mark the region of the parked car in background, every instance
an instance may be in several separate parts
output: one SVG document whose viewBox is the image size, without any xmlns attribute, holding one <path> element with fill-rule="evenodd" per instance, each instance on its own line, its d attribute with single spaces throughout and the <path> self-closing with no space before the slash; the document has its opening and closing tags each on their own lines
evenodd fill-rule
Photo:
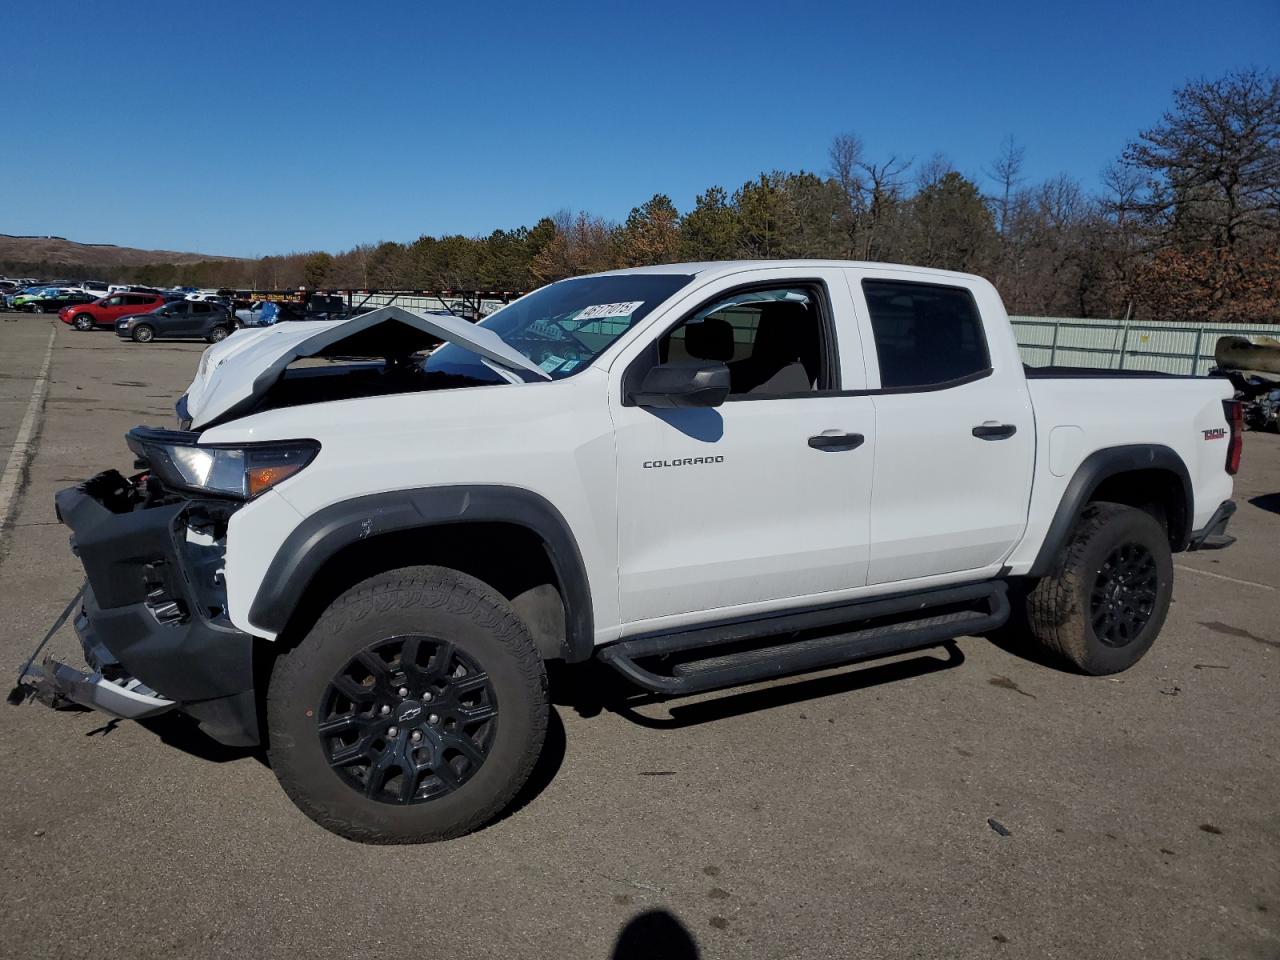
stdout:
<svg viewBox="0 0 1280 960">
<path fill-rule="evenodd" d="M 110 293 L 126 292 L 160 294 L 172 292 L 148 286 L 136 285 L 113 284 L 109 286 Z"/>
<path fill-rule="evenodd" d="M 107 283 L 100 281 L 82 281 L 78 286 L 78 288 L 92 295 L 96 299 L 108 296 L 112 292 L 110 287 Z"/>
<path fill-rule="evenodd" d="M 3 293 L 0 296 L 3 296 L 5 310 L 13 310 L 17 308 L 14 305 L 16 300 L 22 296 L 35 293 L 44 288 L 35 286 L 25 285 Z"/>
<path fill-rule="evenodd" d="M 116 321 L 115 330 L 118 337 L 139 342 L 149 342 L 155 339 L 202 338 L 214 343 L 224 340 L 235 328 L 230 311 L 218 304 L 181 299 L 167 303 L 149 312 L 121 317 Z"/>
<path fill-rule="evenodd" d="M 236 309 L 234 313 L 234 319 L 238 327 L 259 327 L 270 326 L 277 322 L 279 311 L 278 306 L 274 302 L 258 300 L 253 302 L 247 307 Z"/>
<path fill-rule="evenodd" d="M 65 287 L 45 287 L 32 292 L 25 292 L 15 297 L 12 302 L 12 309 L 32 313 L 46 313 L 57 312 L 65 307 L 91 303 L 95 300 L 94 296 L 83 291 Z"/>
<path fill-rule="evenodd" d="M 12 302 L 15 298 L 26 290 L 26 287 L 13 281 L 4 281 L 0 283 L 0 307 L 7 311 L 12 309 Z"/>
<path fill-rule="evenodd" d="M 165 303 L 165 298 L 157 294 L 135 293 L 116 293 L 83 306 L 69 307 L 59 311 L 59 317 L 63 322 L 73 326 L 78 330 L 85 331 L 104 326 L 112 327 L 117 319 L 130 314 L 143 313 L 161 306 Z"/>
<path fill-rule="evenodd" d="M 234 309 L 230 298 L 213 293 L 194 292 L 185 294 L 185 299 L 192 302 L 204 302 L 213 303 L 224 307 L 230 311 Z"/>
</svg>

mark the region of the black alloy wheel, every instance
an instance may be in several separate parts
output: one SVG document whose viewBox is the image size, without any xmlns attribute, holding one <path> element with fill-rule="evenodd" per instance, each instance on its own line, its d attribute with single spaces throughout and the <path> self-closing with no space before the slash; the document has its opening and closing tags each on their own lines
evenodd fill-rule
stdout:
<svg viewBox="0 0 1280 960">
<path fill-rule="evenodd" d="M 1095 676 L 1113 674 L 1129 669 L 1145 655 L 1160 633 L 1170 608 L 1174 578 L 1170 533 L 1162 518 L 1133 506 L 1097 500 L 1086 507 L 1048 573 L 1034 581 L 1024 600 L 1025 628 L 1054 657 L 1074 669 Z"/>
<path fill-rule="evenodd" d="M 369 799 L 399 805 L 424 803 L 450 794 L 472 778 L 485 761 L 497 735 L 498 703 L 490 677 L 465 653 L 448 641 L 423 635 L 405 635 L 381 640 L 357 654 L 328 684 L 317 711 L 317 729 L 328 764 L 343 782 Z"/>
<path fill-rule="evenodd" d="M 1124 647 L 1136 639 L 1151 618 L 1157 599 L 1157 569 L 1155 560 L 1150 551 L 1140 544 L 1130 542 L 1119 545 L 1109 553 L 1095 579 L 1091 593 L 1091 614 L 1094 633 L 1103 644 L 1112 647 Z"/>
</svg>

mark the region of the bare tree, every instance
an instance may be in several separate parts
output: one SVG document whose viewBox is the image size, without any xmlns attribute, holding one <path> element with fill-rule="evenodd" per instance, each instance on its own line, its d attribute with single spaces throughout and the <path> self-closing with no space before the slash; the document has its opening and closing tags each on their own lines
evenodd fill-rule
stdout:
<svg viewBox="0 0 1280 960">
<path fill-rule="evenodd" d="M 855 208 L 861 202 L 863 191 L 863 184 L 860 171 L 863 157 L 863 145 L 860 138 L 853 134 L 845 133 L 834 137 L 829 149 L 830 174 L 844 193 L 851 207 Z"/>
<path fill-rule="evenodd" d="M 1008 223 L 1011 196 L 1022 180 L 1021 173 L 1026 149 L 1017 145 L 1012 133 L 1002 143 L 1000 152 L 992 163 L 990 170 L 984 170 L 985 175 L 997 183 L 999 190 L 996 202 L 998 213 L 998 229 L 1001 236 L 1005 235 Z"/>
<path fill-rule="evenodd" d="M 866 212 L 864 205 L 865 193 L 860 164 L 863 156 L 863 144 L 855 134 L 845 133 L 834 137 L 829 149 L 830 177 L 838 186 L 844 199 L 845 209 L 843 220 L 844 232 L 847 242 L 845 254 L 851 256 L 856 255 L 858 248 L 858 238 Z"/>
<path fill-rule="evenodd" d="M 370 273 L 370 260 L 377 246 L 370 243 L 362 243 L 356 245 L 351 252 L 359 268 L 361 288 L 368 289 L 370 285 L 369 277 Z"/>
<path fill-rule="evenodd" d="M 866 214 L 862 258 L 868 260 L 877 258 L 883 249 L 885 228 L 892 212 L 901 199 L 903 177 L 914 161 L 894 155 L 879 165 L 873 161 L 858 161 L 857 166 L 865 175 L 863 190 Z"/>
<path fill-rule="evenodd" d="M 917 192 L 937 187 L 947 174 L 956 172 L 956 168 L 945 155 L 937 151 L 920 165 L 914 178 Z"/>
</svg>

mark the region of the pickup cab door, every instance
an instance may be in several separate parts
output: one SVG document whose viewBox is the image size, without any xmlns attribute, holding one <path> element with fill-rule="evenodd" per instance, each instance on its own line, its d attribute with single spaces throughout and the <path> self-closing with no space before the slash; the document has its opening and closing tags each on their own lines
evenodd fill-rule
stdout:
<svg viewBox="0 0 1280 960">
<path fill-rule="evenodd" d="M 610 367 L 610 409 L 615 427 L 618 487 L 619 599 L 622 622 L 633 632 L 715 618 L 750 614 L 818 597 L 832 598 L 865 585 L 868 559 L 870 487 L 876 439 L 872 398 L 842 391 L 864 387 L 861 351 L 847 286 L 839 268 L 786 271 L 768 268 L 741 272 L 696 288 L 659 318 Z M 630 402 L 630 386 L 656 363 L 691 359 L 722 361 L 730 367 L 731 395 L 721 406 L 683 409 L 646 408 Z"/>
<path fill-rule="evenodd" d="M 849 271 L 849 281 L 866 351 L 867 373 L 873 387 L 877 440 L 871 509 L 869 585 L 977 572 L 995 572 L 1021 537 L 1026 525 L 1035 452 L 1035 422 L 1021 362 L 998 295 L 986 281 L 971 280 L 951 286 L 908 271 Z"/>
</svg>

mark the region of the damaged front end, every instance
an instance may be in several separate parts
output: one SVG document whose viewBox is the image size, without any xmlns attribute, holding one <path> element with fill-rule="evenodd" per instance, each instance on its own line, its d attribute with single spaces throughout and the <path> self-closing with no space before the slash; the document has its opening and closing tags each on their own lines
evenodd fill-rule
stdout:
<svg viewBox="0 0 1280 960">
<path fill-rule="evenodd" d="M 47 657 L 41 666 L 29 666 L 23 679 L 33 684 L 36 695 L 47 703 L 74 702 L 119 717 L 138 719 L 174 709 L 192 716 L 211 737 L 228 745 L 253 745 L 259 741 L 258 709 L 254 689 L 254 637 L 235 628 L 228 618 L 223 569 L 228 521 L 242 501 L 178 489 L 160 479 L 144 454 L 138 463 L 146 471 L 129 478 L 112 469 L 55 496 L 58 519 L 72 530 L 71 547 L 82 563 L 87 577 L 75 626 L 89 674 Z M 138 428 L 128 436 L 135 452 L 153 450 L 161 441 L 173 445 L 175 432 Z"/>
</svg>

